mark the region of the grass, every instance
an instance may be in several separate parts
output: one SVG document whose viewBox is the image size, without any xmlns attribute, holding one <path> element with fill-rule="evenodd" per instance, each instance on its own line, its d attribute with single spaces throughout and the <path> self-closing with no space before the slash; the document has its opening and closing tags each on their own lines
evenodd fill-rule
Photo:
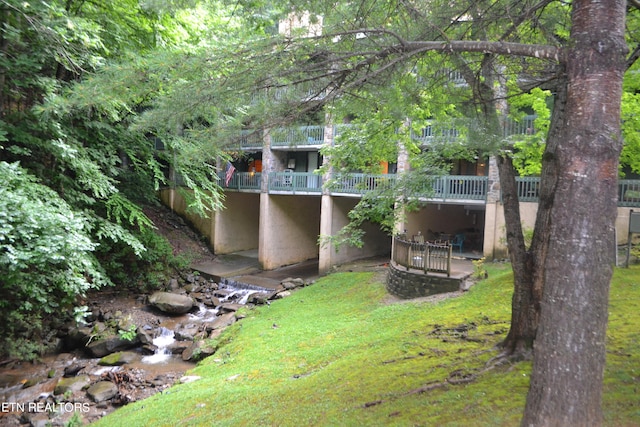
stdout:
<svg viewBox="0 0 640 427">
<path fill-rule="evenodd" d="M 247 317 L 226 331 L 222 338 L 225 342 L 216 354 L 200 363 L 190 374 L 203 377 L 196 382 L 174 386 L 163 393 L 122 408 L 97 422 L 97 426 L 464 426 L 515 426 L 519 424 L 527 393 L 531 363 L 522 362 L 481 373 L 486 362 L 496 354 L 495 346 L 508 332 L 512 280 L 509 265 L 489 265 L 489 277 L 460 297 L 434 302 L 390 303 L 383 284 L 375 281 L 373 273 L 342 273 L 330 275 L 284 299 L 251 311 Z M 640 426 L 640 409 L 638 398 L 640 359 L 640 267 L 615 271 L 611 294 L 611 307 L 604 403 L 606 426 Z M 439 386 L 445 379 L 461 380 L 462 384 Z M 472 375 L 477 375 L 473 381 L 465 382 Z"/>
</svg>

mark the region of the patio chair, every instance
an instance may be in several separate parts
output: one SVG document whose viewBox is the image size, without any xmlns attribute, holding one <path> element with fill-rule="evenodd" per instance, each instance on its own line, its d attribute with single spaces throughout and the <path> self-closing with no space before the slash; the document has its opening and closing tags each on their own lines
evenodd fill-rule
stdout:
<svg viewBox="0 0 640 427">
<path fill-rule="evenodd" d="M 458 247 L 459 253 L 462 253 L 463 249 L 464 239 L 465 241 L 465 235 L 463 234 L 456 234 L 452 240 L 451 241 L 451 246 L 454 248 Z"/>
</svg>

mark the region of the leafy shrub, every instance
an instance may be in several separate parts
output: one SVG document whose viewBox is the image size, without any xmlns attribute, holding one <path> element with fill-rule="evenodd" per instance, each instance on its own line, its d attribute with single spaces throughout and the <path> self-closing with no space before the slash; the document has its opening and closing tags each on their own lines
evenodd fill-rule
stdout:
<svg viewBox="0 0 640 427">
<path fill-rule="evenodd" d="M 76 212 L 52 190 L 38 182 L 16 163 L 0 162 L 0 273 L 3 279 L 0 284 L 3 297 L 0 303 L 0 332 L 1 352 L 13 357 L 32 358 L 37 346 L 25 344 L 33 340 L 39 341 L 42 326 L 39 320 L 43 316 L 64 311 L 71 307 L 77 296 L 83 294 L 88 290 L 110 284 L 93 254 L 96 244 L 90 239 L 85 216 Z"/>
<path fill-rule="evenodd" d="M 187 268 L 190 260 L 173 255 L 173 249 L 167 239 L 154 232 L 152 229 L 145 228 L 134 233 L 136 237 L 147 250 L 137 255 L 131 247 L 122 242 L 103 242 L 98 250 L 98 257 L 110 278 L 117 286 L 139 290 L 148 290 L 160 288 L 166 283 L 172 271 Z"/>
</svg>

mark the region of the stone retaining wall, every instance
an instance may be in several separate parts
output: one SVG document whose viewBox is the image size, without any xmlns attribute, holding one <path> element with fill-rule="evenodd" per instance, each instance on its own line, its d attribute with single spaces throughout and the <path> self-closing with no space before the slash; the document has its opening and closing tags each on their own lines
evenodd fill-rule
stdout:
<svg viewBox="0 0 640 427">
<path fill-rule="evenodd" d="M 387 291 L 391 294 L 398 297 L 407 299 L 428 296 L 436 294 L 459 291 L 461 287 L 462 279 L 435 275 L 429 275 L 419 272 L 408 271 L 403 267 L 390 263 L 386 287 Z"/>
</svg>

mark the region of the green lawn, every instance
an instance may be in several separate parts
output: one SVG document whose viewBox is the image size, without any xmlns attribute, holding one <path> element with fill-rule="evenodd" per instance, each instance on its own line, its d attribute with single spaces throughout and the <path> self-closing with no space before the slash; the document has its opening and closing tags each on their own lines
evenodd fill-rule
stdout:
<svg viewBox="0 0 640 427">
<path fill-rule="evenodd" d="M 410 302 L 390 304 L 383 283 L 375 282 L 373 273 L 338 273 L 323 278 L 312 286 L 296 291 L 292 296 L 252 311 L 223 335 L 224 344 L 214 356 L 201 362 L 190 374 L 203 377 L 199 381 L 175 386 L 163 393 L 122 408 L 96 423 L 105 426 L 351 426 L 518 426 L 526 396 L 531 365 L 527 362 L 505 365 L 487 372 L 482 371 L 487 361 L 497 354 L 494 347 L 508 331 L 511 290 L 511 273 L 508 265 L 489 265 L 490 276 L 463 296 L 438 302 Z M 607 426 L 640 426 L 640 402 L 638 398 L 640 359 L 640 267 L 616 270 L 612 286 L 608 353 L 604 405 Z M 442 384 L 446 379 L 463 384 Z"/>
</svg>

